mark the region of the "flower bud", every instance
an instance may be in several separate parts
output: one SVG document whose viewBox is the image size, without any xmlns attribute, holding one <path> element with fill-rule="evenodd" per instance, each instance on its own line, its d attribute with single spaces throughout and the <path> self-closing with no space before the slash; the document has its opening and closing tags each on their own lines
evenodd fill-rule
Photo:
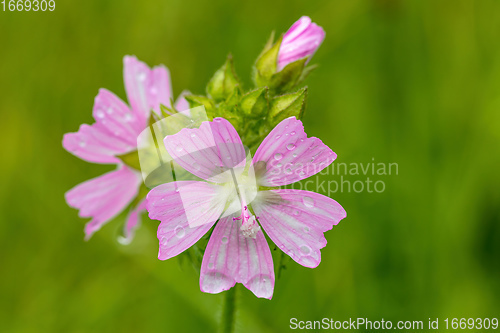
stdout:
<svg viewBox="0 0 500 333">
<path fill-rule="evenodd" d="M 325 37 L 325 32 L 321 27 L 312 22 L 310 18 L 306 16 L 303 16 L 291 26 L 289 30 L 285 34 L 281 43 L 278 56 L 278 71 L 282 70 L 288 64 L 308 56 L 308 61 L 319 47 Z"/>
</svg>

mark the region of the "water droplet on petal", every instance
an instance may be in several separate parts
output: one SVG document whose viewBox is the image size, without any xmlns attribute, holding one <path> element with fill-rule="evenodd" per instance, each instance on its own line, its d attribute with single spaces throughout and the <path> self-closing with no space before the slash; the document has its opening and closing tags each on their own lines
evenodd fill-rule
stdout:
<svg viewBox="0 0 500 333">
<path fill-rule="evenodd" d="M 160 243 L 162 246 L 166 246 L 168 242 L 168 238 L 167 237 L 163 237 L 160 239 Z"/>
<path fill-rule="evenodd" d="M 193 132 L 191 135 L 192 138 L 195 138 L 196 136 L 195 132 L 194 134 Z"/>
<path fill-rule="evenodd" d="M 299 210 L 295 210 L 293 213 L 293 215 L 297 216 L 300 215 L 300 211 Z"/>
<path fill-rule="evenodd" d="M 282 167 L 282 163 L 277 163 L 276 166 L 277 168 L 281 168 Z"/>
<path fill-rule="evenodd" d="M 304 232 L 309 233 L 310 229 L 310 228 L 306 226 L 305 228 L 304 226 Z"/>
<path fill-rule="evenodd" d="M 101 110 L 97 110 L 96 113 L 96 117 L 100 119 L 104 118 L 104 116 L 105 116 L 103 111 Z"/>
<path fill-rule="evenodd" d="M 178 238 L 183 238 L 185 236 L 185 232 L 184 227 L 180 226 L 177 226 L 175 229 L 175 233 Z"/>
<path fill-rule="evenodd" d="M 224 237 L 222 237 L 221 241 L 223 244 L 227 244 L 228 243 L 228 239 L 225 235 Z"/>
<path fill-rule="evenodd" d="M 110 114 L 112 114 L 114 110 L 113 111 L 113 107 L 112 109 L 111 107 L 107 109 L 107 113 Z"/>
<path fill-rule="evenodd" d="M 278 135 L 274 138 L 277 139 L 278 139 L 282 136 L 280 135 Z"/>
<path fill-rule="evenodd" d="M 213 263 L 209 263 L 208 266 L 209 269 L 213 269 L 214 268 L 214 264 Z"/>
<path fill-rule="evenodd" d="M 133 118 L 131 114 L 130 113 L 126 113 L 124 117 L 124 120 L 128 122 L 130 122 Z"/>
<path fill-rule="evenodd" d="M 282 158 L 282 154 L 280 153 L 276 153 L 274 156 L 275 160 L 280 160 Z"/>
<path fill-rule="evenodd" d="M 305 245 L 304 245 L 300 247 L 300 251 L 304 254 L 306 255 L 310 253 L 311 252 L 311 248 L 309 246 Z"/>
<path fill-rule="evenodd" d="M 144 72 L 139 72 L 137 76 L 137 79 L 140 81 L 145 81 L 146 77 L 146 73 Z"/>
<path fill-rule="evenodd" d="M 84 147 L 86 146 L 86 142 L 84 141 L 80 141 L 79 144 L 79 146 L 83 148 Z"/>
<path fill-rule="evenodd" d="M 311 197 L 305 196 L 303 198 L 303 203 L 306 207 L 310 208 L 314 207 L 314 201 Z"/>
<path fill-rule="evenodd" d="M 290 133 L 292 136 L 296 134 L 296 133 L 297 132 L 293 131 Z"/>
<path fill-rule="evenodd" d="M 291 150 L 295 149 L 295 145 L 292 143 L 291 143 L 287 145 L 287 149 L 290 150 Z"/>
<path fill-rule="evenodd" d="M 291 168 L 287 168 L 285 171 L 286 174 L 291 174 L 292 172 Z"/>
<path fill-rule="evenodd" d="M 180 145 L 179 144 L 176 148 L 176 151 L 179 152 L 183 151 L 183 147 Z"/>
<path fill-rule="evenodd" d="M 297 156 L 297 154 L 295 153 L 292 155 L 295 159 Z"/>
</svg>

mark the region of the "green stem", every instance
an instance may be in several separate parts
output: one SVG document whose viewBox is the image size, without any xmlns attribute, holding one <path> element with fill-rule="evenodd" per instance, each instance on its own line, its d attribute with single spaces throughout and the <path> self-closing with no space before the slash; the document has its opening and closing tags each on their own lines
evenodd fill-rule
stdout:
<svg viewBox="0 0 500 333">
<path fill-rule="evenodd" d="M 237 284 L 235 286 L 224 293 L 225 294 L 220 328 L 220 333 L 233 333 L 235 324 L 236 301 L 236 290 Z"/>
</svg>

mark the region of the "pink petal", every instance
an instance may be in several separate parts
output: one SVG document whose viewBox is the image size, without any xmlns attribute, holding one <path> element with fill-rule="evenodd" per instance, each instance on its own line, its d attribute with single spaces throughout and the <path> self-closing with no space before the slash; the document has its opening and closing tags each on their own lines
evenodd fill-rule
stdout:
<svg viewBox="0 0 500 333">
<path fill-rule="evenodd" d="M 191 108 L 188 102 L 185 98 L 184 96 L 192 94 L 189 91 L 185 90 L 179 95 L 175 103 L 175 107 L 177 111 L 185 111 Z"/>
<path fill-rule="evenodd" d="M 63 147 L 69 152 L 87 161 L 96 163 L 111 164 L 119 163 L 121 161 L 114 156 L 129 152 L 136 148 L 136 144 L 123 140 L 123 139 L 112 134 L 100 123 L 94 123 L 93 125 L 81 124 L 79 131 L 75 133 L 68 133 L 63 136 Z"/>
<path fill-rule="evenodd" d="M 130 145 L 135 146 L 137 141 L 137 137 L 141 131 L 145 129 L 147 120 L 134 114 L 124 102 L 111 92 L 105 89 L 100 89 L 99 93 L 95 99 L 93 114 L 95 120 L 111 134 L 119 138 Z"/>
<path fill-rule="evenodd" d="M 262 142 L 253 158 L 253 164 L 256 170 L 259 184 L 265 186 L 278 186 L 287 185 L 309 177 L 319 172 L 332 163 L 336 158 L 336 154 L 319 139 L 314 137 L 308 139 L 301 121 L 294 117 L 290 117 L 279 123 L 268 135 Z"/>
<path fill-rule="evenodd" d="M 232 125 L 225 118 L 215 118 L 213 122 L 203 122 L 199 128 L 190 129 L 186 128 L 174 135 L 167 136 L 164 140 L 165 146 L 167 151 L 180 166 L 191 173 L 203 179 L 218 183 L 222 183 L 230 181 L 232 176 L 230 169 L 238 168 L 237 172 L 241 172 L 245 165 L 246 159 L 245 150 L 238 134 Z"/>
<path fill-rule="evenodd" d="M 132 240 L 134 238 L 135 232 L 139 226 L 141 221 L 140 220 L 140 214 L 146 210 L 147 200 L 143 199 L 138 205 L 132 208 L 127 217 L 125 226 L 124 227 L 124 233 L 125 237 L 121 242 L 125 244 L 129 244 Z"/>
<path fill-rule="evenodd" d="M 242 283 L 258 297 L 272 299 L 275 279 L 272 257 L 269 247 L 262 232 L 258 232 L 256 239 L 243 237 L 240 231 L 241 221 L 233 221 L 232 216 L 220 220 L 217 224 L 211 236 L 204 255 L 201 268 L 200 281 L 200 287 L 203 292 L 212 293 L 219 293 L 234 286 L 236 282 Z"/>
<path fill-rule="evenodd" d="M 151 108 L 158 113 L 160 112 L 160 104 L 170 107 L 170 101 L 172 94 L 170 76 L 168 69 L 164 65 L 156 67 L 151 70 L 146 64 L 140 61 L 134 56 L 124 56 L 124 75 L 125 85 L 129 102 L 137 116 L 148 120 Z"/>
<path fill-rule="evenodd" d="M 88 239 L 107 222 L 113 218 L 125 208 L 137 194 L 141 179 L 139 174 L 125 166 L 121 166 L 118 170 L 110 172 L 96 178 L 87 181 L 78 185 L 64 194 L 68 205 L 79 210 L 79 216 L 83 218 L 88 217 L 93 219 L 85 226 L 86 239 Z"/>
<path fill-rule="evenodd" d="M 287 64 L 308 56 L 312 57 L 321 44 L 325 37 L 325 33 L 323 29 L 314 23 L 312 23 L 310 17 L 304 16 L 292 25 L 292 26 L 285 34 L 283 37 L 278 56 L 278 71 L 282 70 Z"/>
<path fill-rule="evenodd" d="M 193 245 L 210 229 L 220 216 L 224 209 L 226 197 L 220 193 L 221 186 L 195 181 L 180 181 L 160 185 L 151 190 L 147 197 L 148 202 L 147 207 L 150 219 L 156 219 L 162 221 L 159 226 L 157 235 L 160 242 L 159 259 L 165 260 L 177 255 Z"/>
<path fill-rule="evenodd" d="M 323 234 L 346 217 L 346 212 L 335 200 L 314 192 L 287 189 L 285 190 L 275 190 L 259 192 L 258 197 L 252 204 L 255 213 L 259 218 L 259 222 L 269 237 L 278 247 L 295 261 L 303 266 L 313 268 L 319 265 L 321 258 L 320 249 L 326 246 L 327 242 Z"/>
</svg>

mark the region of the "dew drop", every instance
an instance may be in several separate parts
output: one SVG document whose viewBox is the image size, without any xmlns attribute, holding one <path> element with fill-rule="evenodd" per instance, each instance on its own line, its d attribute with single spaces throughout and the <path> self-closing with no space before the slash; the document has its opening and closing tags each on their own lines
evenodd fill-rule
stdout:
<svg viewBox="0 0 500 333">
<path fill-rule="evenodd" d="M 314 200 L 310 197 L 304 196 L 303 199 L 303 203 L 306 207 L 310 208 L 314 207 Z"/>
<path fill-rule="evenodd" d="M 86 142 L 84 141 L 80 141 L 79 144 L 79 146 L 83 148 L 84 147 L 86 146 Z"/>
<path fill-rule="evenodd" d="M 282 136 L 280 135 L 278 135 L 274 138 L 277 139 L 278 139 Z"/>
<path fill-rule="evenodd" d="M 297 154 L 295 153 L 292 155 L 295 159 L 297 156 Z"/>
<path fill-rule="evenodd" d="M 276 166 L 277 168 L 281 168 L 282 167 L 282 163 L 277 163 Z"/>
<path fill-rule="evenodd" d="M 113 107 L 112 109 L 111 107 L 107 109 L 107 113 L 110 114 L 112 114 L 114 110 L 113 111 Z"/>
<path fill-rule="evenodd" d="M 178 152 L 181 152 L 183 149 L 184 148 L 180 145 L 179 144 L 176 148 L 177 153 Z"/>
<path fill-rule="evenodd" d="M 295 145 L 292 143 L 291 143 L 287 145 L 287 149 L 290 150 L 291 150 L 295 149 Z"/>
<path fill-rule="evenodd" d="M 296 134 L 296 133 L 297 132 L 293 131 L 290 133 L 292 136 Z"/>
<path fill-rule="evenodd" d="M 280 153 L 276 153 L 274 156 L 275 160 L 280 160 L 282 158 L 282 154 Z"/>
<path fill-rule="evenodd" d="M 310 228 L 306 226 L 305 228 L 304 226 L 304 232 L 309 233 L 310 232 Z"/>
<path fill-rule="evenodd" d="M 138 72 L 137 79 L 140 81 L 145 81 L 146 77 L 146 73 L 142 72 L 140 72 L 139 74 Z"/>
<path fill-rule="evenodd" d="M 214 268 L 214 264 L 213 263 L 209 263 L 208 266 L 209 269 L 213 269 Z"/>
<path fill-rule="evenodd" d="M 176 188 L 175 191 L 176 192 L 178 193 L 180 189 L 178 188 Z"/>
<path fill-rule="evenodd" d="M 300 211 L 299 210 L 295 210 L 293 213 L 293 215 L 297 216 L 300 215 Z"/>
<path fill-rule="evenodd" d="M 163 237 L 160 239 L 160 243 L 162 246 L 166 246 L 168 241 L 167 237 Z"/>
<path fill-rule="evenodd" d="M 285 171 L 286 174 L 291 174 L 292 172 L 291 168 L 287 168 Z"/>
<path fill-rule="evenodd" d="M 305 245 L 304 245 L 300 247 L 300 251 L 304 254 L 306 255 L 310 253 L 311 252 L 311 248 L 309 246 Z"/>
<path fill-rule="evenodd" d="M 98 110 L 97 112 L 96 110 L 96 117 L 100 119 L 104 118 L 104 116 L 105 116 L 103 111 L 102 110 Z"/>
<path fill-rule="evenodd" d="M 224 237 L 222 237 L 221 241 L 223 244 L 227 244 L 228 243 L 228 239 L 225 235 Z"/>
<path fill-rule="evenodd" d="M 126 113 L 128 114 L 125 114 L 124 119 L 125 121 L 130 122 L 133 118 L 131 114 L 130 113 Z"/>
<path fill-rule="evenodd" d="M 185 231 L 183 227 L 181 226 L 177 226 L 175 229 L 175 233 L 178 238 L 183 238 L 185 235 Z"/>
<path fill-rule="evenodd" d="M 193 132 L 191 135 L 192 138 L 195 138 L 196 136 L 195 132 L 194 134 Z"/>
</svg>

